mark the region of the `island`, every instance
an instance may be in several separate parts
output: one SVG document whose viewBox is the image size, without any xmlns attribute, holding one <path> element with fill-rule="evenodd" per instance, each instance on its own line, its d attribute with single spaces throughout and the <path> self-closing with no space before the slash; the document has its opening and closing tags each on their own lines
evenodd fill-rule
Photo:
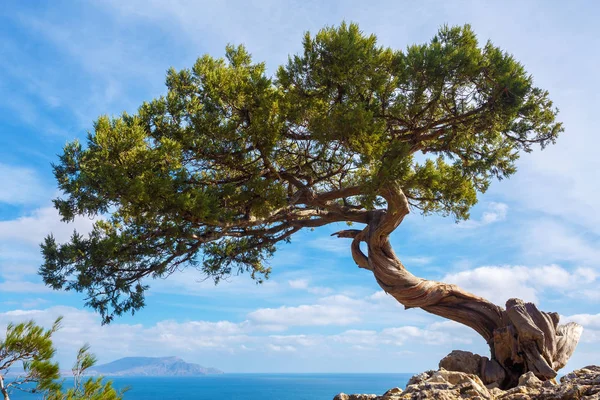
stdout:
<svg viewBox="0 0 600 400">
<path fill-rule="evenodd" d="M 216 368 L 204 367 L 198 364 L 189 363 L 178 357 L 172 356 L 170 357 L 125 357 L 106 364 L 95 366 L 89 372 L 93 374 L 108 376 L 200 376 L 218 374 L 224 373 Z"/>
</svg>

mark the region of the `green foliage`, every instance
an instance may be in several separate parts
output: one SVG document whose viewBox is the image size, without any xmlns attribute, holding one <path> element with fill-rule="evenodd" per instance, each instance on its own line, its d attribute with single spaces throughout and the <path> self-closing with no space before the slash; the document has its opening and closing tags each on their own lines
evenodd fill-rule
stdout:
<svg viewBox="0 0 600 400">
<path fill-rule="evenodd" d="M 55 381 L 59 376 L 59 369 L 58 364 L 51 361 L 55 353 L 51 337 L 60 328 L 61 317 L 55 321 L 51 329 L 46 330 L 31 321 L 18 324 L 9 324 L 6 330 L 6 337 L 0 341 L 0 390 L 5 396 L 12 390 L 19 390 L 29 392 L 37 392 L 56 389 L 57 385 Z M 12 378 L 5 377 L 12 369 L 17 368 L 21 364 L 23 372 Z"/>
<path fill-rule="evenodd" d="M 271 271 L 265 264 L 279 242 L 288 241 L 296 231 L 335 222 L 368 223 L 368 211 L 386 207 L 381 194 L 386 185 L 399 184 L 413 209 L 463 219 L 492 181 L 513 175 L 519 154 L 553 142 L 562 130 L 547 92 L 534 86 L 533 79 L 513 57 L 490 43 L 481 46 L 470 27 L 442 27 L 429 43 L 398 50 L 378 46 L 375 35 L 364 35 L 355 24 L 344 24 L 304 36 L 303 52 L 290 58 L 273 77 L 266 76 L 264 63 L 254 63 L 243 46 L 227 46 L 224 60 L 203 55 L 191 69 L 167 71 L 167 95 L 143 104 L 136 114 L 98 118 L 85 146 L 77 142 L 68 144 L 53 171 L 64 196 L 54 201 L 65 222 L 80 214 L 100 218 L 87 237 L 75 233 L 69 243 L 60 244 L 50 235 L 42 246 L 45 261 L 39 272 L 52 288 L 81 291 L 88 295 L 87 304 L 100 311 L 107 323 L 115 316 L 144 306 L 145 277 L 164 277 L 181 267 L 193 266 L 217 280 L 234 273 L 249 272 L 259 281 Z"/>
<path fill-rule="evenodd" d="M 44 393 L 45 400 L 122 400 L 125 390 L 117 391 L 112 387 L 111 381 L 105 382 L 102 377 L 89 378 L 83 383 L 83 374 L 96 363 L 96 357 L 89 352 L 89 345 L 85 345 L 79 350 L 77 358 L 72 370 L 74 379 L 74 387 L 63 393 L 62 384 L 58 382 L 60 375 L 58 363 L 50 361 L 55 353 L 52 341 L 52 335 L 59 329 L 62 318 L 58 318 L 50 329 L 46 330 L 38 325 L 33 321 L 17 324 L 8 324 L 5 338 L 0 341 L 0 392 L 7 397 L 11 391 L 18 390 L 33 393 Z M 12 367 L 16 367 L 20 362 L 23 372 L 12 377 L 6 377 Z"/>
<path fill-rule="evenodd" d="M 79 350 L 77 358 L 72 370 L 74 381 L 74 387 L 69 389 L 65 392 L 60 389 L 50 390 L 45 400 L 123 400 L 123 395 L 128 389 L 118 391 L 112 387 L 112 381 L 104 381 L 103 377 L 89 378 L 83 382 L 83 376 L 88 369 L 95 365 L 96 361 L 96 357 L 89 352 L 89 345 L 86 344 Z"/>
</svg>

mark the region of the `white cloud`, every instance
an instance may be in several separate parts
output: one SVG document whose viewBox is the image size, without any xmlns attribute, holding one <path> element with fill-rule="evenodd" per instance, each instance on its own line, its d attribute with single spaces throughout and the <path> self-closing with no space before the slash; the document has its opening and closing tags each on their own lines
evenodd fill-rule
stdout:
<svg viewBox="0 0 600 400">
<path fill-rule="evenodd" d="M 561 323 L 575 322 L 581 325 L 584 329 L 581 337 L 580 342 L 585 343 L 600 343 L 600 314 L 578 314 L 566 316 L 561 316 Z"/>
<path fill-rule="evenodd" d="M 38 267 L 36 261 L 30 261 L 28 260 L 17 266 L 17 262 L 9 261 L 5 261 L 0 258 L 0 277 L 4 278 L 5 281 L 20 281 L 24 276 L 36 274 Z"/>
<path fill-rule="evenodd" d="M 403 326 L 405 327 L 391 328 L 387 328 L 382 331 L 381 335 L 384 339 L 384 343 L 390 343 L 398 345 L 402 345 L 409 341 L 413 341 L 430 345 L 442 345 L 450 342 L 455 343 L 463 343 L 470 344 L 476 336 L 470 332 L 464 336 L 454 335 L 448 335 L 448 333 L 442 330 L 425 329 L 412 326 Z"/>
<path fill-rule="evenodd" d="M 585 328 L 596 328 L 600 329 L 600 313 L 598 314 L 578 314 L 567 316 L 562 316 L 560 321 L 567 322 L 575 322 L 581 325 Z"/>
<path fill-rule="evenodd" d="M 309 283 L 308 279 L 296 279 L 294 280 L 289 280 L 288 283 L 291 288 L 298 289 L 308 289 L 308 285 Z"/>
<path fill-rule="evenodd" d="M 251 321 L 261 324 L 276 326 L 312 326 L 335 325 L 346 325 L 360 321 L 359 312 L 349 307 L 334 305 L 314 304 L 316 305 L 302 305 L 295 307 L 290 307 L 284 306 L 277 308 L 265 308 L 254 311 L 248 314 Z"/>
<path fill-rule="evenodd" d="M 584 329 L 580 341 L 583 343 L 600 343 L 600 330 L 586 329 Z"/>
<path fill-rule="evenodd" d="M 430 264 L 434 259 L 434 257 L 424 256 L 403 256 L 402 259 L 403 264 L 410 265 L 421 265 L 419 266 Z"/>
<path fill-rule="evenodd" d="M 144 326 L 140 324 L 115 323 L 102 326 L 98 315 L 88 311 L 65 306 L 57 306 L 44 309 L 25 310 L 21 309 L 0 313 L 0 335 L 6 328 L 7 324 L 31 320 L 48 328 L 58 316 L 63 316 L 62 328 L 53 338 L 59 352 L 59 361 L 69 366 L 78 348 L 87 342 L 100 357 L 100 362 L 107 362 L 120 357 L 141 355 L 156 356 L 179 355 L 192 362 L 209 354 L 215 355 L 215 360 L 223 359 L 223 353 L 235 358 L 239 352 L 258 351 L 269 353 L 293 353 L 302 347 L 302 356 L 311 355 L 317 357 L 325 352 L 343 352 L 344 346 L 371 346 L 383 351 L 390 346 L 402 346 L 409 343 L 417 343 L 433 345 L 442 345 L 447 342 L 436 328 L 399 327 L 375 331 L 347 330 L 343 332 L 326 335 L 317 334 L 263 335 L 256 321 L 251 319 L 242 322 L 220 321 L 190 321 L 180 322 L 172 320 L 159 321 L 151 326 Z M 327 325 L 328 321 L 322 320 L 323 325 Z M 290 315 L 297 315 L 293 309 Z M 210 366 L 219 367 L 218 363 Z M 332 347 L 338 346 L 335 351 Z"/>
<path fill-rule="evenodd" d="M 43 203 L 49 200 L 47 188 L 42 183 L 35 171 L 29 168 L 7 165 L 0 162 L 0 182 L 2 182 L 2 186 L 0 189 L 0 203 L 16 204 L 38 204 Z"/>
<path fill-rule="evenodd" d="M 424 328 L 413 326 L 407 326 L 386 328 L 380 331 L 370 330 L 348 330 L 332 337 L 335 342 L 359 346 L 363 349 L 374 348 L 381 346 L 403 346 L 409 343 L 442 346 L 450 343 L 455 344 L 469 344 L 478 338 L 475 332 L 464 326 L 457 324 L 451 327 L 454 331 L 452 335 L 448 334 L 447 325 L 436 324 L 432 324 Z"/>
<path fill-rule="evenodd" d="M 488 210 L 482 214 L 481 223 L 485 225 L 488 224 L 497 222 L 505 220 L 507 213 L 508 207 L 505 203 L 490 202 L 488 205 Z"/>
<path fill-rule="evenodd" d="M 437 318 L 420 310 L 404 310 L 403 306 L 392 297 L 379 290 L 370 296 L 355 298 L 342 294 L 326 296 L 318 299 L 315 304 L 307 304 L 296 306 L 283 306 L 276 308 L 261 308 L 249 313 L 248 318 L 254 326 L 281 331 L 296 326 L 345 326 L 359 324 L 369 326 L 374 326 L 388 325 L 399 320 L 408 323 L 423 324 L 433 322 Z"/>
<path fill-rule="evenodd" d="M 460 272 L 448 274 L 442 278 L 443 282 L 453 283 L 466 290 L 483 297 L 499 305 L 504 305 L 507 300 L 514 297 L 519 298 L 525 301 L 538 302 L 539 293 L 547 289 L 561 292 L 572 288 L 592 284 L 596 278 L 595 272 L 587 268 L 580 268 L 570 272 L 556 265 L 536 267 L 512 266 L 486 266 Z"/>
<path fill-rule="evenodd" d="M 483 213 L 480 220 L 471 219 L 460 223 L 457 226 L 461 228 L 475 228 L 503 221 L 506 219 L 508 209 L 508 205 L 504 203 L 494 202 L 489 202 L 486 209 Z"/>
<path fill-rule="evenodd" d="M 66 306 L 57 306 L 42 310 L 16 310 L 0 313 L 0 327 L 3 331 L 9 322 L 19 322 L 31 319 L 48 328 L 58 316 L 63 316 L 62 328 L 55 336 L 55 343 L 64 357 L 72 360 L 77 348 L 86 342 L 91 344 L 92 350 L 98 353 L 104 361 L 129 355 L 138 355 L 161 356 L 177 354 L 185 356 L 186 352 L 200 352 L 204 349 L 209 349 L 230 352 L 242 343 L 252 342 L 245 333 L 248 329 L 248 322 L 237 323 L 226 321 L 211 322 L 207 321 L 190 321 L 186 322 L 162 321 L 150 327 L 145 327 L 140 324 L 132 324 L 117 323 L 101 326 L 99 317 L 95 313 Z"/>
<path fill-rule="evenodd" d="M 378 301 L 380 300 L 384 300 L 389 298 L 392 297 L 382 290 L 374 293 L 368 297 L 369 299 Z"/>
<path fill-rule="evenodd" d="M 292 280 L 288 280 L 288 284 L 291 288 L 296 289 L 304 290 L 312 294 L 323 296 L 330 294 L 335 291 L 331 288 L 320 286 L 314 286 L 310 285 L 310 279 L 294 279 Z"/>
<path fill-rule="evenodd" d="M 268 344 L 267 347 L 269 350 L 277 352 L 296 352 L 297 349 L 295 347 L 291 346 L 283 346 L 271 344 Z"/>
<path fill-rule="evenodd" d="M 32 212 L 12 220 L 0 221 L 0 291 L 7 293 L 44 293 L 52 291 L 42 284 L 36 274 L 41 263 L 39 247 L 46 235 L 53 234 L 59 242 L 68 241 L 74 229 L 83 234 L 88 233 L 92 228 L 94 221 L 88 218 L 79 217 L 72 223 L 68 224 L 60 221 L 60 217 L 55 209 L 51 207 L 37 208 Z"/>
<path fill-rule="evenodd" d="M 549 262 L 566 261 L 579 263 L 596 267 L 600 262 L 600 250 L 597 248 L 600 243 L 600 238 L 589 231 L 576 228 L 572 228 L 561 222 L 553 219 L 544 218 L 544 219 L 529 221 L 527 225 L 524 229 L 524 233 L 520 239 L 523 253 L 527 257 L 532 260 L 538 260 L 538 262 Z"/>
<path fill-rule="evenodd" d="M 271 335 L 268 337 L 276 343 L 281 344 L 281 343 L 290 344 L 296 347 L 300 346 L 305 347 L 310 347 L 318 345 L 322 343 L 324 337 L 320 335 L 314 335 L 301 334 L 297 335 Z"/>
<path fill-rule="evenodd" d="M 75 229 L 82 234 L 89 232 L 93 228 L 94 220 L 86 217 L 78 217 L 71 223 L 67 223 L 61 222 L 58 212 L 52 207 L 45 207 L 34 210 L 30 215 L 20 217 L 14 220 L 0 221 L 0 241 L 4 241 L 14 243 L 20 243 L 37 246 L 41 243 L 46 236 L 52 233 L 59 242 L 67 242 Z"/>
<path fill-rule="evenodd" d="M 373 348 L 378 344 L 378 338 L 377 331 L 371 330 L 362 330 L 352 329 L 341 333 L 332 337 L 333 341 L 341 343 L 361 346 L 364 348 L 368 347 Z"/>
<path fill-rule="evenodd" d="M 47 293 L 53 290 L 41 283 L 33 282 L 18 280 L 7 280 L 0 283 L 0 292 L 11 293 Z"/>
</svg>

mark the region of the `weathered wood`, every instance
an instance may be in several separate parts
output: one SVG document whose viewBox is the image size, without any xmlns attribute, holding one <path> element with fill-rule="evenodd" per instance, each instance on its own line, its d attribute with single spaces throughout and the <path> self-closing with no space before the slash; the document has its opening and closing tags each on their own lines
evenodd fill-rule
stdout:
<svg viewBox="0 0 600 400">
<path fill-rule="evenodd" d="M 490 360 L 488 357 L 482 357 L 480 368 L 479 376 L 481 377 L 483 382 L 487 385 L 497 383 L 499 387 L 500 384 L 506 380 L 506 372 L 504 368 L 499 364 L 497 360 L 493 359 Z"/>
<path fill-rule="evenodd" d="M 583 331 L 582 326 L 573 322 L 571 322 L 557 327 L 557 340 L 556 351 L 553 363 L 553 368 L 557 371 L 565 366 L 572 355 L 577 345 Z"/>
<path fill-rule="evenodd" d="M 542 312 L 533 304 L 517 299 L 508 300 L 505 309 L 453 285 L 419 278 L 407 271 L 394 252 L 389 241 L 389 235 L 402 221 L 409 211 L 408 201 L 398 186 L 388 185 L 382 194 L 388 205 L 387 210 L 374 211 L 369 215 L 367 227 L 362 230 L 346 230 L 335 233 L 339 237 L 353 238 L 352 253 L 354 260 L 360 267 L 372 271 L 381 288 L 407 308 L 419 307 L 428 312 L 460 323 L 472 328 L 484 338 L 490 347 L 491 359 L 486 358 L 481 361 L 479 374 L 483 381 L 489 384 L 496 384 L 503 388 L 516 386 L 521 375 L 530 371 L 543 380 L 553 379 L 571 356 L 580 338 L 582 327 L 576 324 L 559 325 L 559 314 Z M 366 242 L 367 254 L 362 253 L 360 242 Z"/>
</svg>

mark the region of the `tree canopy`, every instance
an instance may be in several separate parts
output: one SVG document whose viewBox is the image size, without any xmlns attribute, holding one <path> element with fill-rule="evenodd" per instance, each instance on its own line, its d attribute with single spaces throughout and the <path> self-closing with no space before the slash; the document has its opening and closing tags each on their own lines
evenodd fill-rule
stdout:
<svg viewBox="0 0 600 400">
<path fill-rule="evenodd" d="M 372 210 L 385 210 L 387 206 L 383 193 L 391 184 L 401 189 L 412 210 L 467 219 L 479 193 L 485 192 L 491 181 L 512 175 L 519 154 L 553 142 L 562 129 L 547 91 L 534 86 L 533 79 L 513 57 L 490 42 L 480 45 L 470 26 L 444 27 L 427 43 L 396 50 L 378 45 L 375 36 L 362 33 L 357 25 L 344 23 L 304 36 L 302 53 L 290 57 L 272 77 L 267 75 L 264 63 L 254 63 L 244 46 L 227 46 L 225 59 L 202 55 L 191 69 L 169 70 L 166 77 L 167 94 L 142 105 L 135 114 L 97 118 L 84 146 L 78 140 L 68 144 L 53 170 L 63 195 L 54 202 L 65 222 L 81 215 L 98 217 L 90 235 L 74 234 L 69 243 L 59 243 L 50 235 L 41 246 L 45 260 L 40 270 L 45 283 L 56 289 L 76 290 L 87 294 L 87 304 L 100 312 L 107 323 L 118 314 L 143 307 L 147 277 L 163 277 L 190 265 L 216 280 L 233 273 L 248 272 L 260 282 L 271 271 L 265 261 L 272 256 L 278 244 L 287 241 L 299 230 L 340 222 L 368 224 Z"/>
</svg>

